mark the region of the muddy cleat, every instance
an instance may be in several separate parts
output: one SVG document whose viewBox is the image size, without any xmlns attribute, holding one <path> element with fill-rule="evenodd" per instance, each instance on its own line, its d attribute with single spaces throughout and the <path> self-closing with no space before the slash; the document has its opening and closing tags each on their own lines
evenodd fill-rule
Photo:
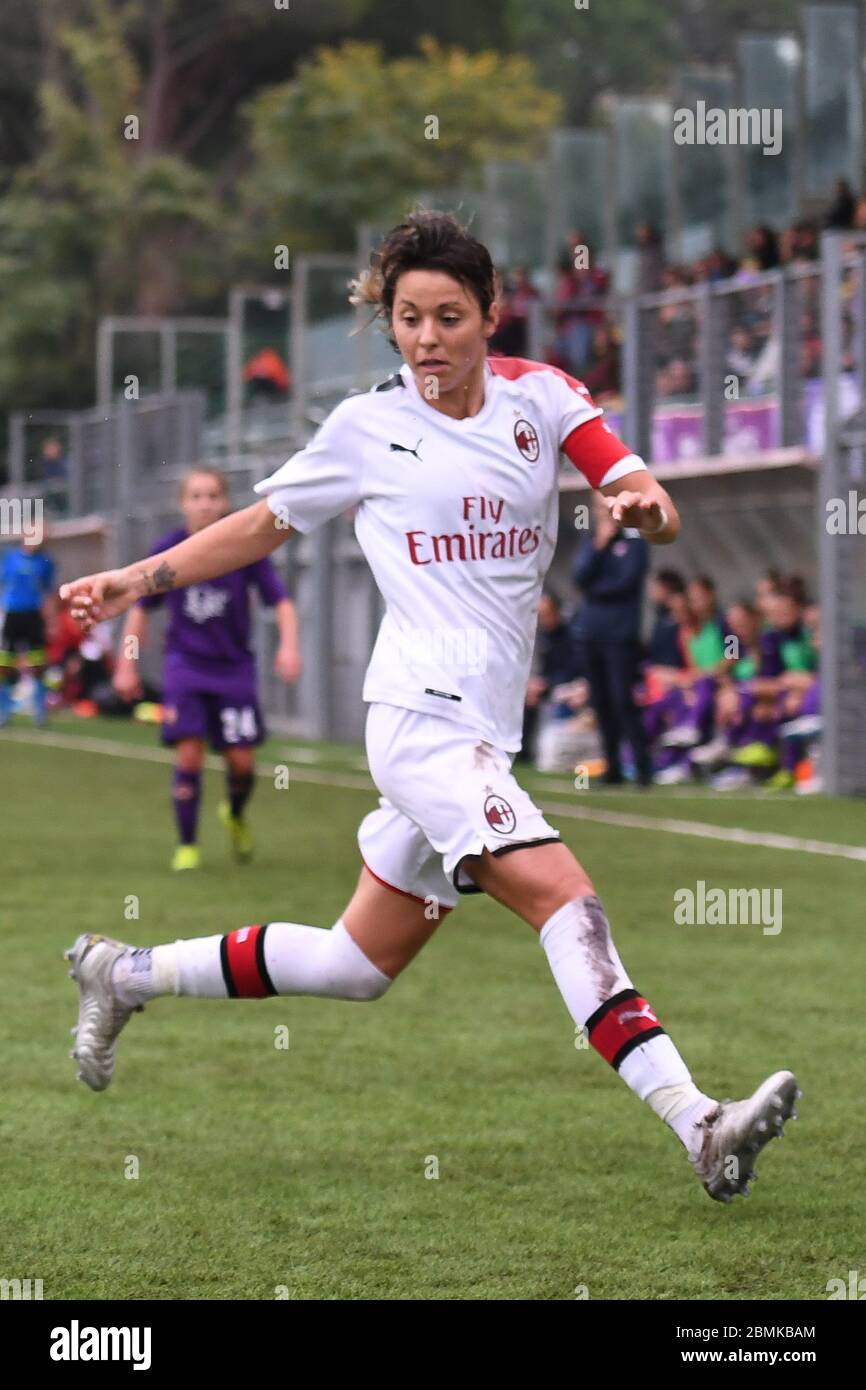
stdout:
<svg viewBox="0 0 866 1390">
<path fill-rule="evenodd" d="M 239 862 L 248 862 L 253 856 L 253 840 L 250 830 L 243 818 L 238 816 L 232 816 L 229 803 L 223 800 L 219 805 L 218 810 L 219 819 L 227 829 L 230 843 L 234 856 Z"/>
<path fill-rule="evenodd" d="M 64 953 L 64 958 L 71 963 L 70 975 L 79 986 L 80 1002 L 78 1024 L 71 1031 L 76 1040 L 71 1056 L 79 1062 L 80 1068 L 77 1076 L 93 1090 L 102 1091 L 109 1085 L 114 1071 L 117 1037 L 133 1012 L 142 1010 L 120 1004 L 116 997 L 111 978 L 114 963 L 122 953 L 130 948 L 120 942 L 95 934 L 85 934 L 78 937 L 72 948 Z"/>
<path fill-rule="evenodd" d="M 171 863 L 171 869 L 175 871 L 198 870 L 201 865 L 200 849 L 195 845 L 178 845 L 175 851 Z"/>
<path fill-rule="evenodd" d="M 699 1123 L 705 1135 L 699 1154 L 691 1161 L 709 1196 L 718 1201 L 728 1202 L 737 1194 L 748 1196 L 750 1182 L 756 1179 L 754 1163 L 759 1152 L 771 1139 L 783 1136 L 784 1121 L 796 1118 L 795 1102 L 802 1093 L 793 1074 L 788 1071 L 780 1071 L 770 1076 L 748 1100 L 722 1102 Z"/>
</svg>

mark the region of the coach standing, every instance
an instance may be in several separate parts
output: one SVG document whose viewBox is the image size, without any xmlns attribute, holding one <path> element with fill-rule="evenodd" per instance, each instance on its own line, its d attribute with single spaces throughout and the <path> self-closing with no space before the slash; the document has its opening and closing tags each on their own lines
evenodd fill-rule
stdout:
<svg viewBox="0 0 866 1390">
<path fill-rule="evenodd" d="M 648 567 L 648 543 L 635 531 L 621 529 L 612 519 L 602 499 L 595 497 L 593 509 L 595 524 L 594 538 L 579 549 L 573 573 L 573 579 L 585 598 L 573 621 L 574 636 L 582 645 L 591 698 L 604 745 L 607 767 L 604 782 L 610 785 L 622 784 L 621 744 L 626 739 L 630 745 L 640 786 L 651 783 L 651 765 L 647 740 L 633 692 L 638 677 L 641 652 L 640 629 L 643 589 Z"/>
</svg>

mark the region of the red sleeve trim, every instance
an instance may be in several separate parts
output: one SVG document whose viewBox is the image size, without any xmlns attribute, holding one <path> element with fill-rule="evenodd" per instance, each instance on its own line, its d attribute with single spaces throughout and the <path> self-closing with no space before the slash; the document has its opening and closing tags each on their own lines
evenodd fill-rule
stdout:
<svg viewBox="0 0 866 1390">
<path fill-rule="evenodd" d="M 570 460 L 584 475 L 591 486 L 598 487 L 602 479 L 612 466 L 633 453 L 609 428 L 599 416 L 577 426 L 567 437 L 560 447 Z"/>
<path fill-rule="evenodd" d="M 488 361 L 491 371 L 495 374 L 511 381 L 518 380 L 529 373 L 542 372 L 552 373 L 567 383 L 570 388 L 585 398 L 591 406 L 592 402 L 588 389 L 583 383 L 555 365 L 521 358 L 490 355 Z"/>
</svg>

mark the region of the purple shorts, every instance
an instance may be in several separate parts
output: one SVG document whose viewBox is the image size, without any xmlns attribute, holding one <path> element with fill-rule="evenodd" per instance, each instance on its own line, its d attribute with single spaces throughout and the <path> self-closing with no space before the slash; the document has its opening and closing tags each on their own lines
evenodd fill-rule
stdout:
<svg viewBox="0 0 866 1390">
<path fill-rule="evenodd" d="M 163 676 L 163 696 L 164 718 L 161 730 L 162 743 L 172 745 L 186 738 L 207 739 L 214 750 L 221 751 L 231 747 L 256 746 L 263 742 L 266 732 L 258 700 L 255 669 L 204 673 L 170 659 L 165 664 Z"/>
</svg>

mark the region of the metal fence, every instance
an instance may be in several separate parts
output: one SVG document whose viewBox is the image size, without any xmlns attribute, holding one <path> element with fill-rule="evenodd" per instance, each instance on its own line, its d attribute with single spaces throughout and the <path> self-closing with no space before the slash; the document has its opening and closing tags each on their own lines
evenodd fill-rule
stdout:
<svg viewBox="0 0 866 1390">
<path fill-rule="evenodd" d="M 675 562 L 716 574 L 726 602 L 770 565 L 818 580 L 825 615 L 824 686 L 827 713 L 828 787 L 866 791 L 866 741 L 861 731 L 866 673 L 866 566 L 862 534 L 829 534 L 825 524 L 826 504 L 862 487 L 866 454 L 866 417 L 856 414 L 866 396 L 866 239 L 826 234 L 820 264 L 624 302 L 624 410 L 610 416 L 633 448 L 654 462 L 655 474 L 672 484 L 687 525 Z M 64 437 L 66 475 L 55 498 L 69 519 L 97 512 L 113 518 L 110 563 L 137 559 L 176 518 L 176 484 L 187 466 L 204 461 L 225 468 L 235 506 L 250 502 L 253 484 L 301 447 L 338 398 L 385 376 L 398 360 L 377 329 L 361 329 L 344 299 L 354 261 L 311 256 L 295 263 L 288 333 L 295 394 L 266 414 L 241 408 L 235 426 L 207 420 L 203 394 L 194 390 L 120 404 L 106 411 L 19 413 L 11 418 L 11 492 L 48 496 L 51 490 L 39 474 L 39 443 L 46 431 Z M 287 690 L 270 673 L 276 631 L 267 614 L 257 621 L 265 709 L 280 726 L 313 736 L 355 738 L 361 736 L 363 672 L 381 614 L 381 601 L 346 516 L 305 537 L 297 537 L 276 555 L 296 595 L 302 627 L 305 671 L 297 690 Z M 567 580 L 576 474 L 566 466 L 562 478 L 561 550 L 554 573 Z M 733 372 L 731 352 L 744 323 L 763 341 L 761 370 Z M 533 305 L 528 327 L 530 356 L 541 357 L 556 312 L 542 300 Z M 662 391 L 659 377 L 671 360 L 685 360 L 693 374 L 691 394 L 678 401 Z M 688 449 L 671 447 L 671 420 L 687 430 Z M 818 350 L 806 353 L 811 315 L 818 319 Z M 749 411 L 764 424 L 743 425 Z"/>
<path fill-rule="evenodd" d="M 843 238 L 828 233 L 823 240 L 824 270 L 822 300 L 825 395 L 825 442 L 816 520 L 822 609 L 822 699 L 824 723 L 824 779 L 828 792 L 866 794 L 866 490 L 866 357 L 863 307 L 866 302 L 866 236 L 859 237 L 856 255 L 843 255 Z M 855 395 L 845 405 L 839 388 L 846 367 L 855 377 Z"/>
<path fill-rule="evenodd" d="M 8 490 L 16 495 L 44 497 L 53 516 L 73 518 L 95 513 L 113 513 L 122 518 L 133 487 L 158 486 L 172 469 L 193 462 L 201 456 L 205 401 L 201 391 L 189 390 L 166 397 L 155 395 L 107 409 L 97 407 L 86 411 L 45 411 L 13 412 L 9 420 Z M 50 436 L 60 444 L 61 459 L 49 473 L 40 449 Z"/>
</svg>

